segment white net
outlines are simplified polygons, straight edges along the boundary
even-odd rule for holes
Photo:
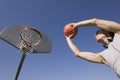
[[[29,54],[27,53],[32,53],[34,48],[34,45],[31,43],[25,41],[21,39],[20,44],[21,42],[20,50],[24,53]]]
[[[35,30],[32,30],[31,28],[26,30],[25,30],[20,33],[20,41],[21,45],[20,50],[27,54],[30,53],[32,53],[34,48],[40,43],[41,39],[41,34]]]

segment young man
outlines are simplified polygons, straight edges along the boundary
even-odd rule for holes
[[[81,21],[77,23],[72,23],[72,24],[74,27],[75,28],[95,26],[99,28],[99,29],[96,33],[95,38],[97,42],[98,40],[98,42],[103,44],[104,46],[105,48],[106,46],[106,50],[103,51],[98,53],[88,52],[84,52],[79,50],[72,41],[71,38],[72,35],[71,34],[68,38],[66,35],[66,39],[68,44],[70,48],[77,57],[84,59],[88,61],[102,64],[106,64],[107,65],[114,70],[119,78],[120,78],[120,24],[113,21],[104,20],[93,18],[94,19],[84,20],[86,21]]]

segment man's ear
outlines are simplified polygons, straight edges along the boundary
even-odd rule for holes
[[[109,37],[107,38],[109,42],[112,42],[113,40],[113,38],[111,37]]]

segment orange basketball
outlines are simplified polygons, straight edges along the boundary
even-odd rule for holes
[[[68,37],[70,36],[72,37],[76,36],[78,32],[78,28],[74,28],[74,26],[71,22],[70,24],[65,25],[64,30],[64,35]],[[72,35],[73,36],[71,36],[71,35]]]

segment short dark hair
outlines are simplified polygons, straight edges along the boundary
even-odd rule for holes
[[[107,31],[110,35],[110,37],[114,37],[114,32],[109,32]],[[96,33],[96,35],[102,33],[99,31],[104,31],[106,30],[97,30]]]

